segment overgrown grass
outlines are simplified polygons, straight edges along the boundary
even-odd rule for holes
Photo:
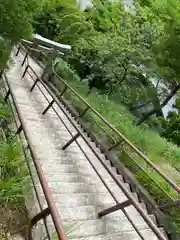
[[[134,118],[124,106],[116,103],[108,99],[107,95],[101,95],[95,90],[91,92],[91,94],[87,95],[88,91],[89,91],[86,82],[81,81],[77,75],[70,68],[64,61],[61,60],[56,69],[59,75],[63,78],[85,99],[103,116],[112,124],[127,138],[139,149],[148,156],[150,160],[154,163],[175,182],[179,185],[180,183],[180,178],[179,173],[174,169],[176,168],[180,169],[180,148],[172,144],[160,137],[157,133],[153,132],[145,125],[141,126],[137,126]],[[125,148],[121,146],[115,150],[120,159],[124,164],[127,167],[133,172],[137,178],[144,186],[159,204],[167,202],[170,198],[179,199],[179,195],[164,181],[160,175],[147,166],[148,165],[126,146]],[[111,144],[116,137],[112,131],[95,116],[92,112],[88,111],[84,116],[84,119],[91,130],[106,144]],[[64,96],[75,109],[80,113],[86,108],[79,99],[70,91],[66,91]],[[179,216],[176,216],[175,210],[170,211],[176,219],[177,229],[180,230],[180,221]],[[62,91],[64,87],[60,81],[55,80],[54,83],[59,90]],[[144,168],[146,172],[151,178],[142,172],[138,165]],[[162,190],[154,183],[155,181],[162,189]],[[167,193],[165,195],[164,189]]]
[[[21,144],[18,139],[14,137],[14,133],[11,127],[11,120],[12,122],[11,113],[9,108],[0,98],[0,126],[1,130],[0,141],[0,210],[0,227],[1,225],[0,238],[3,239],[7,239],[6,232],[16,233],[23,232],[24,228],[26,228],[27,218],[27,213],[25,205],[25,200],[23,190],[23,188],[27,182],[28,174],[26,166],[23,162],[22,153],[22,148]]]

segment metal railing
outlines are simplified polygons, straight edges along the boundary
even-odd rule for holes
[[[80,113],[79,117],[81,117],[91,111],[97,117],[112,131],[114,132],[119,139],[119,140],[114,143],[115,144],[109,147],[109,151],[111,151],[119,146],[119,145],[124,143],[132,150],[141,158],[145,161],[146,164],[150,167],[168,183],[177,193],[180,193],[180,187],[175,183],[165,174],[153,163],[149,160],[147,156],[146,156],[137,148],[123,135],[111,124],[97,111],[82,97],[63,79],[56,73],[54,69],[53,68],[53,73],[50,80],[50,83],[54,75],[60,82],[64,84],[65,87],[63,92],[59,95],[61,95],[61,98],[67,90],[70,90],[85,106],[85,108],[82,113]],[[152,180],[157,186],[157,182],[153,179]]]
[[[37,155],[33,148],[32,140],[28,136],[28,132],[22,116],[11,87],[8,81],[7,77],[5,73],[3,73],[4,81],[7,92],[4,100],[9,103],[12,113],[17,129],[17,131],[15,135],[19,135],[22,143],[23,153],[26,160],[27,165],[33,186],[40,210],[40,212],[30,220],[28,231],[28,240],[33,240],[33,229],[38,222],[42,220],[44,224],[46,233],[46,237],[43,239],[52,239],[48,229],[48,225],[46,219],[50,215],[51,215],[53,222],[59,240],[66,240],[67,237],[63,228],[60,216],[53,200],[52,195],[43,171],[39,160]],[[28,148],[30,152],[37,175],[44,194],[45,199],[47,204],[47,208],[43,209],[43,208],[37,188],[31,164],[27,158],[27,149]],[[24,137],[27,143],[27,148],[25,147],[24,144]],[[21,133],[25,136],[22,138]]]
[[[82,113],[80,113],[79,117],[81,117],[89,112],[91,112],[115,134],[118,138],[118,139],[111,147],[110,145],[108,150],[111,151],[119,146],[119,145],[124,143],[125,144],[138,156],[145,161],[146,164],[151,168],[168,183],[170,187],[180,194],[180,187],[174,182],[156,166],[153,162],[149,160],[147,156],[146,156],[136,147],[122,134],[111,124],[97,111],[79,94],[62,78],[56,73],[55,69],[53,69],[53,73],[51,76],[50,81],[50,83],[54,76],[65,86],[64,91],[60,94],[61,98],[67,90],[69,90],[85,105],[85,108]],[[152,180],[157,186],[158,184],[157,183],[153,178]],[[162,188],[159,186],[158,186],[158,187]]]
[[[49,109],[52,109],[65,127],[69,133],[72,137],[62,148],[64,151],[74,140],[96,173],[111,195],[115,201],[116,205],[97,213],[100,218],[115,211],[120,210],[124,213],[134,229],[142,240],[145,240],[144,236],[138,228],[125,208],[128,206],[133,205],[147,224],[153,232],[157,237],[157,238],[161,240],[165,240],[166,238],[161,232],[155,224],[148,216],[145,212],[141,207],[138,202],[133,196],[126,188],[123,183],[118,179],[116,174],[114,173],[112,169],[99,155],[93,147],[82,130],[78,127],[76,123],[65,109],[60,103],[56,97],[51,91],[46,84],[38,75],[30,65],[28,64],[25,68],[22,78],[23,78],[28,74],[34,82],[29,90],[32,91],[36,87],[38,88],[48,103],[47,107],[43,110],[42,115],[45,115]],[[78,141],[78,137],[81,137],[85,142],[99,161],[110,175],[119,188],[120,188],[127,198],[126,202],[120,202],[116,197],[104,179],[99,172],[97,168],[89,157],[85,150],[83,149]],[[73,126],[77,133],[74,135],[60,115],[54,106],[52,106],[56,104],[60,110],[61,110],[68,120]],[[92,107],[87,103],[88,109],[85,110],[84,113]],[[47,95],[50,95],[52,97],[52,101],[48,99]],[[74,90],[67,84],[65,85],[74,92]],[[60,93],[61,97],[66,90],[65,89]],[[84,102],[84,100],[78,95],[80,99]],[[96,114],[101,117],[99,113]],[[107,121],[104,119],[105,123]],[[27,58],[27,55],[24,56]],[[92,111],[96,112],[95,110]]]

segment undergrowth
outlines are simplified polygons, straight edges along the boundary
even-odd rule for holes
[[[27,219],[27,211],[25,205],[25,201],[23,189],[27,182],[28,174],[26,166],[23,162],[22,153],[22,148],[21,144],[16,137],[14,137],[15,132],[11,128],[11,124],[12,118],[10,110],[8,106],[0,98],[0,126],[1,130],[0,139],[0,201],[0,235],[0,239],[7,239],[7,234],[10,233],[14,234],[18,233],[23,232],[26,227]]]

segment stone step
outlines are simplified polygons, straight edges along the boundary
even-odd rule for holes
[[[58,182],[58,180],[57,178],[55,182],[49,182],[48,184],[52,192],[53,193],[57,193],[61,194],[66,193],[109,193],[109,191],[107,189],[101,182],[93,183],[71,183]],[[112,183],[108,183],[108,186],[114,194],[115,196],[120,197],[124,194],[120,188],[114,184]],[[127,184],[127,190],[128,188],[129,184],[128,186]],[[120,200],[119,197],[118,199]]]
[[[79,238],[83,236],[85,237],[98,235],[106,233],[106,234],[110,234],[114,233],[123,232],[133,231],[134,229],[127,219],[123,219],[122,223],[121,220],[117,219],[112,219],[111,217],[110,221],[107,217],[102,219],[91,220],[75,223],[77,222],[64,223],[65,229],[68,229],[67,233],[68,239],[71,238]],[[148,225],[144,223],[143,219],[138,218],[135,224],[138,229],[148,229]]]
[[[106,233],[94,236],[90,236],[84,237],[85,236],[71,238],[69,239],[76,240],[141,240],[141,239],[135,231],[124,231],[117,233]],[[152,231],[153,230],[147,229],[144,229],[140,230],[140,231],[142,235],[143,235],[144,239],[149,240],[159,240]],[[161,227],[160,230],[163,234],[164,232],[164,231]]]
[[[134,229],[133,227],[126,217],[123,213],[122,211],[118,211],[118,212],[108,215],[100,219],[93,219],[89,218],[85,219],[74,219],[74,221],[72,217],[69,221],[63,221],[63,226],[66,231],[68,238],[75,238],[84,236],[85,237],[93,235],[97,235],[105,233],[111,233],[129,231],[133,231]],[[148,229],[148,225],[144,222],[143,218],[136,215],[132,217],[132,220],[134,220],[134,223],[138,229]],[[49,219],[48,224],[49,228],[53,230],[53,225],[50,219]],[[64,220],[64,215],[65,215],[63,211],[60,211],[61,216],[62,220]],[[148,217],[153,220],[152,215]],[[79,211],[78,207],[76,209]],[[66,215],[67,217],[67,212]]]
[[[53,198],[55,202],[56,203],[60,205],[66,204],[67,207],[80,206],[91,205],[106,204],[110,204],[114,205],[115,203],[114,199],[109,195],[111,194],[101,193],[97,194],[89,193],[69,193],[65,194],[53,194]],[[126,199],[125,195],[123,200],[122,198],[122,201],[125,201]]]
[[[63,221],[78,221],[89,220],[93,220],[98,218],[97,213],[98,215],[98,212],[102,211],[112,206],[112,204],[96,205],[77,206],[71,207],[64,207],[65,205],[60,204],[56,204],[60,214]],[[143,219],[133,206],[130,206],[125,209],[128,214],[130,215],[131,219],[135,221],[135,223],[139,221],[137,220],[140,219],[140,222],[145,223],[143,224],[147,225]],[[125,217],[124,213],[120,210],[103,217],[103,219],[105,219],[108,221],[115,218],[116,220],[118,219],[121,223],[126,220],[126,215]],[[154,215],[148,215],[154,222],[155,224],[155,219]]]
[[[73,173],[69,173],[68,175],[63,173],[54,175],[54,173],[46,173],[45,175],[47,178],[49,182],[54,182],[58,180],[58,182],[73,182],[91,183],[95,183],[101,181],[99,177],[97,175],[92,177],[92,175],[88,174],[86,175]],[[106,183],[114,183],[114,180],[110,178],[108,179],[104,179]],[[121,180],[121,176],[122,175],[118,176],[118,179]],[[128,185],[127,186],[128,188]]]
[[[97,176],[96,172],[94,170],[90,164],[88,162],[85,164],[81,162],[77,162],[77,164],[76,165],[70,164],[62,164],[55,159],[53,160],[55,161],[49,160],[44,160],[43,163],[44,163],[43,166],[42,166],[45,173],[48,174],[49,170],[52,169],[51,171],[55,174],[63,173],[67,173],[67,174],[71,173],[82,174],[89,174]],[[105,179],[107,179],[112,178],[105,169],[101,166],[100,168],[96,168],[98,169],[98,173]],[[119,177],[120,181],[122,178],[120,175]],[[40,154],[39,156],[41,156]]]
[[[59,205],[68,207],[81,206],[90,205],[94,205],[107,204],[112,206],[116,204],[115,200],[114,200],[110,194],[104,193],[97,193],[99,194],[93,193],[67,193],[61,194],[55,193],[57,194],[52,194],[54,202]],[[139,204],[144,211],[146,214],[147,212],[147,210],[143,203],[139,203]],[[121,202],[123,202],[127,200],[126,196],[125,195],[123,196],[122,194],[121,198]],[[131,210],[135,212],[135,210],[133,206],[133,210],[129,207]],[[43,198],[43,195],[40,196]],[[42,188],[40,191],[42,192]],[[126,208],[127,210],[128,212],[128,208]],[[154,220],[155,222],[155,217]]]
[[[51,189],[52,193],[57,193],[61,194],[66,193],[106,193],[110,194],[109,193],[107,189],[101,182],[97,182],[96,184],[86,183],[70,183],[58,182],[58,178],[55,182],[49,182],[48,184]],[[124,195],[124,194],[120,188],[114,184],[110,183],[109,182],[108,186],[114,193],[116,196],[120,196]]]

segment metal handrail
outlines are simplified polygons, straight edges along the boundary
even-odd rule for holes
[[[119,137],[132,149],[142,158],[144,159],[146,163],[154,169],[166,182],[168,182],[171,187],[178,193],[180,193],[180,187],[176,184],[169,178],[154,164],[136,147],[123,135],[111,124],[96,110],[84,99],[63,79],[58,75],[53,66],[53,73],[59,80],[63,82],[63,84],[69,88],[87,107],[97,116]]]
[[[89,109],[90,110],[107,126],[120,138],[121,138],[121,143],[122,141],[125,143],[139,156],[146,162],[148,166],[149,166],[157,173],[178,193],[180,193],[180,187],[175,183],[168,177],[154,164],[137,148],[123,135],[111,124],[96,110],[79,94],[63,79],[57,74],[53,65],[52,73],[53,71],[53,75],[51,77],[54,75],[69,89],[71,90],[71,92],[81,100],[87,108],[86,113]],[[118,143],[116,143],[111,147],[110,146],[109,151],[118,146]],[[158,187],[158,184],[151,178],[151,179]],[[166,194],[168,195],[167,192]]]
[[[8,95],[10,94],[12,98],[21,126],[22,129],[28,145],[33,161],[35,167],[39,178],[42,189],[44,193],[45,198],[47,203],[48,209],[53,221],[59,240],[65,240],[68,238],[67,237],[63,228],[61,219],[53,199],[52,194],[48,185],[48,183],[46,179],[36,152],[34,151],[32,146],[33,146],[32,142],[28,136],[28,131],[23,119],[23,118],[17,103],[11,87],[9,83],[8,82],[7,77],[5,77],[8,88]]]
[[[35,193],[38,203],[40,210],[43,211],[43,207],[41,203],[39,193],[38,195],[37,189],[35,185],[36,184],[34,179],[33,177],[33,173],[29,162],[27,158],[26,148],[25,148],[23,144],[22,145],[23,155],[24,155],[27,165],[32,182],[34,189]],[[7,97],[5,97],[5,101],[7,101],[10,107],[12,113],[13,119],[15,123],[17,131],[15,135],[15,137],[18,133],[20,128],[19,125],[19,124],[17,120],[18,120],[15,115],[15,113],[16,105],[14,110],[13,107],[9,98],[8,100]],[[49,231],[47,225],[47,223],[45,219],[43,219],[43,220],[45,227],[48,239],[50,240],[50,236]],[[20,134],[19,135],[20,141],[23,143],[24,140]],[[7,92],[6,95],[7,96],[9,90],[6,89],[5,82],[4,84],[4,88],[5,88]],[[6,75],[4,75],[4,76],[7,84],[7,80]],[[31,235],[31,233],[29,234]],[[29,237],[31,238],[31,236]]]
[[[23,74],[23,78],[27,72],[34,82],[33,86],[31,88],[32,91],[36,85],[37,86],[49,104],[46,109],[48,110],[51,107],[62,122],[65,126],[66,128],[73,138],[70,142],[71,143],[75,140],[77,144],[77,137],[81,135],[82,138],[86,143],[94,154],[98,159],[117,185],[122,191],[128,199],[132,205],[133,205],[150,228],[158,238],[158,239],[163,240],[167,240],[165,237],[154,223],[147,215],[144,211],[139,205],[137,201],[133,196],[126,188],[123,183],[119,180],[111,168],[101,158],[91,145],[84,134],[77,126],[75,123],[59,103],[55,96],[53,94],[42,80],[38,76],[30,65],[27,65],[25,71]],[[68,128],[62,119],[53,106],[52,101],[49,101],[46,95],[40,87],[38,83],[39,81],[45,89],[52,98],[53,100],[65,115],[67,118],[71,123],[78,133],[74,137],[71,132]],[[136,231],[143,240],[144,238],[137,228],[134,223],[129,216],[129,214],[124,210],[126,209],[121,209],[124,213],[133,226]],[[93,164],[88,157],[86,157],[102,181],[102,179],[103,179],[99,173],[99,172]],[[28,69],[30,69],[35,75],[37,79],[35,81],[31,74],[29,74]],[[115,200],[117,204],[119,204],[118,200],[116,198],[112,193],[110,190],[110,193]],[[106,185],[105,186],[108,190],[109,192],[109,189],[103,180],[102,182]],[[78,143],[78,146],[82,149]]]

